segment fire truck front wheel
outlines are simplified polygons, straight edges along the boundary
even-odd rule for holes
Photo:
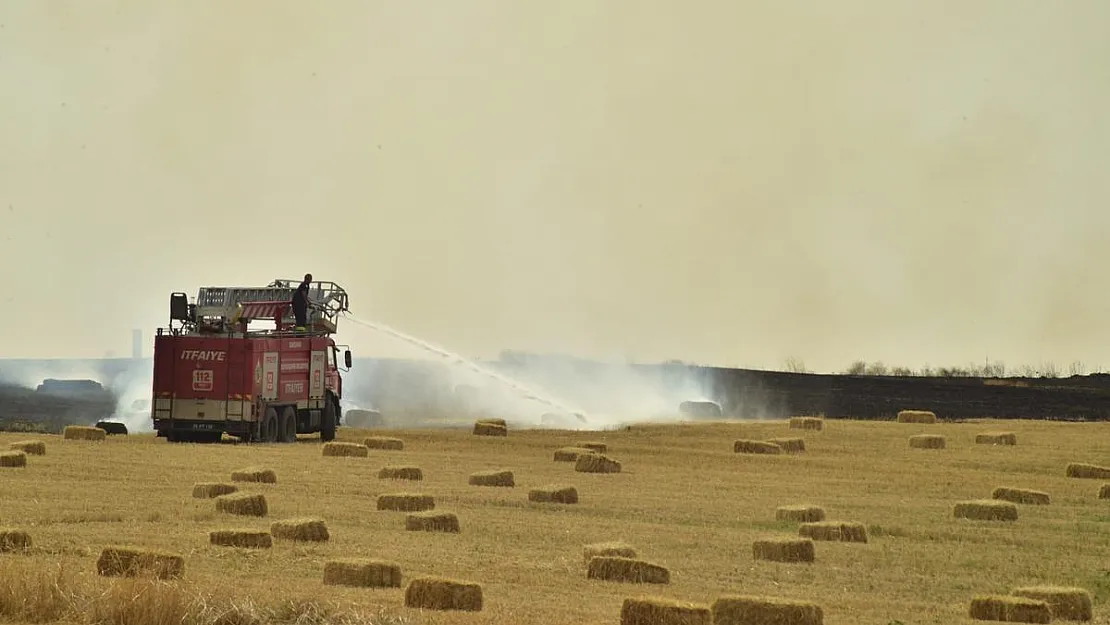
[[[325,399],[323,410],[321,417],[321,426],[320,433],[322,441],[327,442],[335,439],[338,418],[337,403],[333,394],[328,392]]]
[[[296,411],[292,406],[287,406],[283,411],[281,416],[278,442],[285,443],[289,443],[296,442],[297,426],[297,416]]]
[[[278,441],[280,423],[276,409],[269,405],[264,412],[262,420],[259,425],[259,441],[265,443],[273,443]]]

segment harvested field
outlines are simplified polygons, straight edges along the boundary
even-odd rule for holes
[[[901,410],[896,417],[896,422],[901,423],[936,424],[937,418],[934,412],[923,410]]]
[[[390,450],[399,451],[404,449],[404,442],[401,438],[382,436],[372,436],[364,439],[363,444],[367,449],[384,450]]]
[[[944,449],[946,446],[946,437],[934,434],[921,434],[909,437],[909,447],[917,449]]]
[[[457,533],[461,531],[459,519],[455,513],[436,511],[423,511],[406,515],[405,524],[405,529],[409,531],[417,531],[440,532]]]
[[[369,449],[366,445],[352,442],[334,441],[330,441],[323,444],[322,449],[322,455],[326,457],[345,457],[364,458],[369,456]]]
[[[1004,445],[1013,446],[1017,444],[1017,438],[1015,433],[1011,432],[984,432],[976,435],[975,444]]]
[[[1014,503],[1032,505],[1046,505],[1050,504],[1051,499],[1049,494],[1045,492],[1036,490],[1006,487],[997,487],[992,493],[992,499],[1006,501]]]
[[[213,530],[209,532],[209,540],[210,544],[218,546],[253,549],[272,548],[272,537],[269,532],[257,530],[239,529],[225,529],[223,530]]]
[[[714,625],[753,625],[757,624],[780,625],[823,625],[823,609],[814,602],[771,597],[728,595],[719,598],[712,603],[711,608]]]
[[[15,451],[20,451],[29,455],[45,455],[46,451],[46,446],[44,441],[36,440],[31,440],[27,441],[18,441],[9,444],[9,449]]]
[[[977,595],[1010,595],[1017,588],[1040,585],[1083,588],[1090,592],[1095,623],[1109,616],[1104,571],[1110,558],[1106,500],[1097,498],[1102,482],[1067,478],[1063,467],[1074,461],[1101,462],[1108,457],[1103,423],[1016,421],[941,422],[923,427],[954,442],[946,452],[924,456],[904,443],[916,426],[884,421],[861,422],[837,419],[818,435],[806,433],[806,453],[772,458],[733,453],[729,446],[736,439],[766,440],[802,433],[783,419],[734,423],[647,425],[569,438],[566,432],[515,430],[512,437],[493,440],[472,436],[469,419],[458,429],[339,430],[340,439],[358,442],[380,432],[406,441],[397,463],[422,467],[425,480],[414,484],[468,525],[461,533],[407,531],[408,513],[376,512],[375,497],[396,490],[375,478],[382,462],[331,462],[320,458],[320,443],[307,440],[288,445],[174,445],[140,432],[90,445],[64,442],[59,435],[34,435],[46,443],[48,454],[28,457],[31,469],[0,472],[0,527],[31,532],[35,546],[21,555],[0,554],[0,594],[55,580],[62,565],[87,597],[101,597],[119,581],[95,575],[101,549],[116,543],[185,557],[184,597],[195,591],[278,608],[292,601],[364,605],[404,620],[377,619],[384,625],[546,625],[550,623],[619,623],[625,600],[658,601],[657,606],[692,605],[699,611],[731,593],[811,602],[823,608],[825,625],[940,623],[970,625],[969,602]],[[402,588],[320,587],[325,563],[356,555],[398,564],[408,580],[426,575],[481,584],[484,604],[479,615],[406,608]],[[748,546],[761,538],[799,538],[801,521],[776,520],[776,508],[785,504],[820,504],[832,521],[859,522],[868,528],[868,544],[817,541],[815,561],[804,565],[754,560]],[[613,541],[636,547],[629,557],[665,564],[672,573],[668,586],[632,586],[587,579],[584,546]],[[271,484],[231,482],[242,490],[265,493],[271,519],[216,514],[213,499],[190,497],[194,484],[224,481],[242,467],[271,467],[282,479]],[[954,504],[988,496],[1000,485],[1052,493],[1052,505],[1021,507],[1017,523],[971,522],[953,517]],[[560,446],[601,436],[626,467],[620,475],[584,475],[552,460],[551,452]],[[301,542],[276,538],[271,521],[326,518],[331,541]],[[272,549],[212,547],[209,532],[240,526],[272,533]],[[476,488],[467,484],[470,473],[511,466],[517,489]],[[574,505],[530,502],[525,493],[573,483],[578,502]],[[974,435],[984,431],[1015,431],[1022,449],[973,445]],[[0,598],[0,619],[29,624],[33,619],[8,617],[16,607]],[[0,450],[29,436],[25,433],[0,433]]]
[[[473,473],[468,477],[468,484],[474,486],[505,487],[515,487],[515,479],[512,471],[504,470],[492,470],[490,471],[481,471]]]
[[[378,473],[378,479],[384,479],[418,481],[423,481],[423,472],[420,467],[410,466],[385,466],[380,469]]]
[[[283,540],[320,543],[330,541],[330,534],[326,522],[320,518],[292,518],[275,521],[271,524],[269,533],[275,538]]]
[[[811,563],[815,561],[815,545],[813,540],[806,538],[785,538],[783,539],[763,539],[754,541],[752,549],[754,559],[788,563]]]

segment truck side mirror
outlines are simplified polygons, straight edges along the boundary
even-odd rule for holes
[[[352,354],[350,350],[345,350],[344,355],[344,360],[346,368],[349,369],[352,367]]]

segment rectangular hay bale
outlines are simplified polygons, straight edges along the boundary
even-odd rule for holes
[[[1046,624],[1051,622],[1053,617],[1052,611],[1048,603],[1044,601],[1020,597],[992,595],[974,597],[971,602],[968,614],[970,618],[977,620]]]
[[[323,576],[323,585],[369,588],[397,588],[401,586],[402,580],[401,566],[395,563],[381,560],[360,558],[344,558],[329,561],[325,563]]]
[[[616,556],[628,558],[637,558],[637,553],[635,548],[628,544],[620,541],[611,541],[586,544],[583,549],[584,563],[588,565],[589,562],[592,558],[602,556]]]
[[[553,458],[555,462],[576,462],[580,456],[598,453],[590,449],[579,447],[565,447],[555,450]]]
[[[13,451],[20,451],[29,455],[45,455],[46,451],[45,442],[40,440],[26,440],[24,441],[17,441],[9,444],[9,449]]]
[[[371,436],[364,439],[363,445],[368,449],[387,450],[394,450],[399,451],[404,449],[404,443],[402,439],[393,437],[379,436]]]
[[[0,453],[0,467],[7,468],[19,468],[26,467],[27,463],[27,455],[22,451],[5,451]]]
[[[238,482],[275,484],[277,480],[276,472],[271,468],[252,467],[246,468],[232,471],[231,476],[231,481]]]
[[[369,448],[363,444],[341,441],[330,441],[325,443],[322,448],[322,455],[326,457],[350,457],[361,458],[368,457],[369,453]]]
[[[468,477],[468,484],[475,486],[502,487],[515,487],[515,479],[512,471],[504,470],[492,470],[490,471],[481,471],[473,473]]]
[[[192,498],[215,498],[221,496],[238,492],[238,487],[234,484],[210,482],[194,483],[192,494]]]
[[[30,534],[23,530],[4,528],[0,528],[0,553],[16,552],[29,550],[32,546],[33,542]]]
[[[711,606],[713,625],[823,625],[823,610],[817,603],[774,597],[767,597],[740,595],[728,595],[718,598]]]
[[[330,540],[330,534],[325,520],[321,518],[306,517],[302,518],[289,518],[276,521],[271,524],[270,533],[274,538],[299,542],[326,542]]]
[[[1075,587],[1049,586],[1029,586],[1015,588],[1010,595],[1048,602],[1055,619],[1078,621],[1088,621],[1093,619],[1093,603],[1091,594],[1085,588]]]
[[[423,477],[422,468],[413,466],[384,466],[378,471],[378,479],[408,480],[411,481],[422,481]]]
[[[529,502],[546,503],[574,504],[578,503],[578,492],[574,486],[550,486],[529,490]]]
[[[377,510],[385,510],[411,512],[416,512],[434,509],[435,507],[434,499],[431,495],[402,493],[384,494],[378,496],[377,501]]]
[[[92,426],[68,425],[63,430],[63,440],[70,440],[102,441],[106,439],[107,434],[105,430]]]
[[[1069,463],[1066,468],[1066,475],[1071,478],[1092,479],[1110,479],[1110,468],[1086,463]]]
[[[1007,487],[996,487],[992,493],[992,499],[1006,501],[1014,503],[1032,505],[1046,505],[1050,504],[1050,495],[1045,492],[1035,490]]]
[[[897,422],[902,423],[933,424],[937,422],[937,418],[935,412],[924,410],[902,410],[897,415]]]
[[[454,533],[460,533],[460,523],[456,514],[442,511],[425,511],[407,514],[405,521],[405,530],[410,531],[420,531]]]
[[[1016,433],[1012,432],[983,432],[976,435],[975,444],[1000,445],[1013,446],[1017,444]]]
[[[820,431],[824,429],[824,419],[817,417],[793,417],[789,419],[789,428],[794,429],[813,430]]]
[[[817,541],[827,541],[868,543],[868,535],[866,527],[863,523],[855,522],[820,521],[816,522],[802,523],[799,529],[799,535]]]
[[[909,437],[909,447],[917,449],[946,449],[946,439],[943,435],[927,434],[914,435]]]
[[[764,539],[753,541],[753,559],[787,563],[811,563],[815,561],[815,545],[813,539],[802,538],[798,539]]]
[[[1009,502],[990,499],[992,500],[976,500],[962,501],[955,504],[953,508],[953,514],[955,518],[985,521],[1016,521],[1018,517],[1018,510],[1015,504]]]
[[[264,495],[256,493],[233,493],[215,497],[216,511],[234,515],[264,517],[268,515],[268,504]]]
[[[776,508],[776,520],[784,521],[810,523],[824,521],[826,517],[824,509],[819,506],[806,504],[798,504],[796,505],[787,505]]]
[[[158,579],[171,579],[180,577],[184,571],[184,559],[182,555],[129,547],[104,547],[96,562],[97,573],[102,576],[120,576],[125,577],[152,576]]]
[[[765,441],[777,445],[781,448],[783,452],[790,453],[800,453],[805,451],[805,441],[801,438],[772,438]]]
[[[623,601],[620,616],[620,625],[712,625],[712,614],[709,606],[695,603],[655,597],[641,597],[637,598],[627,598]]]
[[[589,560],[587,567],[587,579],[592,579],[628,583],[670,584],[670,573],[668,569],[660,565],[642,560],[620,556],[596,556]]]
[[[488,436],[503,437],[507,436],[507,427],[503,424],[489,422],[479,421],[474,424],[473,433],[474,435],[483,436]]]
[[[784,451],[781,446],[773,442],[745,439],[739,439],[734,441],[733,448],[733,453],[758,454],[780,454]]]
[[[231,547],[249,549],[263,549],[272,547],[272,535],[268,532],[259,530],[237,529],[224,529],[209,531],[209,543],[216,546]]]
[[[607,456],[596,453],[579,455],[575,463],[574,469],[576,472],[589,473],[601,473],[608,474],[621,472],[622,466],[620,462]]]
[[[410,581],[405,591],[404,603],[406,607],[420,609],[437,610],[481,611],[483,606],[483,596],[482,589],[479,584],[435,577],[420,577]]]

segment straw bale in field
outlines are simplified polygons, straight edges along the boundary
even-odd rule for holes
[[[402,480],[419,481],[423,480],[423,476],[422,469],[414,466],[384,466],[378,471],[378,479],[387,479]]]
[[[633,583],[670,584],[670,573],[668,569],[662,566],[642,560],[620,556],[596,556],[589,560],[587,566],[587,579]]]
[[[1066,468],[1066,473],[1067,477],[1075,478],[1094,479],[1110,479],[1110,468],[1086,463],[1069,463]]]
[[[753,542],[753,557],[757,560],[763,560],[792,563],[804,562],[809,563],[815,561],[815,544],[813,540],[808,538],[800,538],[798,539],[761,539]]]
[[[996,500],[971,500],[956,503],[953,509],[954,517],[973,520],[994,521],[1016,521],[1018,517],[1018,509],[1014,503]]]
[[[1077,587],[1037,586],[1015,588],[1010,594],[1015,596],[1044,601],[1050,605],[1054,619],[1078,621],[1090,621],[1093,617],[1093,607],[1091,594],[1087,590]]]
[[[211,482],[195,483],[192,492],[192,497],[197,498],[213,498],[238,492],[238,487],[234,484]]]
[[[368,457],[369,449],[366,445],[356,443],[341,441],[330,441],[325,443],[322,448],[322,455],[328,457]]]
[[[410,512],[416,512],[434,509],[435,507],[434,498],[430,495],[402,493],[388,494],[379,495],[377,499],[377,510],[386,510]]]
[[[276,472],[273,469],[252,467],[242,469],[231,472],[231,481],[236,482],[262,483],[273,484],[277,482]]]
[[[113,576],[132,577],[150,575],[159,579],[168,579],[180,577],[184,572],[184,559],[181,555],[128,547],[106,547],[101,552],[96,563],[97,573],[102,576]]]
[[[423,531],[456,533],[460,532],[460,524],[457,515],[453,513],[438,511],[424,511],[407,514],[405,521],[405,530],[410,531]]]
[[[616,556],[628,558],[637,558],[637,551],[630,545],[621,541],[607,541],[588,544],[584,546],[583,551],[584,563],[588,565],[589,562],[592,558],[602,556]]]
[[[268,504],[264,495],[256,493],[233,493],[225,495],[215,497],[216,511],[224,513],[243,516],[251,516],[264,517],[268,515]]]
[[[914,435],[909,437],[909,445],[911,448],[924,449],[944,449],[946,446],[946,438],[941,435],[924,434]]]
[[[775,444],[781,448],[783,452],[790,453],[805,452],[805,441],[801,438],[770,438],[767,442]]]
[[[776,508],[776,520],[809,523],[825,521],[826,516],[824,509],[818,506],[805,504],[789,505]]]
[[[992,499],[1001,500],[1019,504],[1040,505],[1048,505],[1050,502],[1050,495],[1045,492],[1035,490],[1005,487],[996,487],[992,493]]]
[[[481,421],[479,421],[474,424],[473,433],[475,435],[486,436],[498,436],[502,437],[507,436],[507,427],[504,425],[496,423]]]
[[[483,596],[482,589],[479,584],[434,577],[422,577],[411,580],[405,591],[405,607],[434,610],[481,611],[483,604]]]
[[[823,609],[815,603],[774,597],[746,596],[742,595],[727,595],[719,598],[710,606],[714,625],[823,625]]]
[[[739,439],[734,441],[734,453],[761,454],[781,454],[783,450],[781,446],[775,443],[770,442],[745,439]]]
[[[620,625],[712,625],[712,615],[709,606],[688,602],[682,602],[664,598],[642,597],[640,598],[626,598],[623,602],[620,615]]]
[[[107,433],[102,429],[91,426],[85,426],[70,425],[63,428],[63,440],[78,440],[101,441],[105,440]]]
[[[1051,622],[1053,617],[1051,607],[1046,601],[1012,596],[992,595],[994,596],[981,596],[973,598],[970,605],[969,614],[970,618],[978,620],[1046,624]]]
[[[1103,499],[1110,499],[1110,484],[1103,484],[1100,488],[1098,498]]]
[[[302,542],[326,542],[331,538],[326,522],[320,518],[307,517],[305,518],[292,518],[279,520],[272,523],[270,529],[270,533],[274,538]]]
[[[591,473],[620,473],[622,466],[620,462],[607,456],[596,453],[580,455],[575,462],[574,468],[576,472]]]
[[[559,462],[576,462],[579,456],[598,453],[590,449],[582,447],[564,447],[554,451],[554,461]]]
[[[14,529],[0,529],[0,553],[20,551],[23,551],[31,548],[33,542],[30,534],[26,531]]]
[[[324,566],[323,585],[331,585],[370,588],[397,588],[401,587],[402,577],[400,566],[396,563],[372,559],[350,558],[327,561]]]
[[[1004,445],[1012,446],[1017,444],[1016,432],[983,432],[976,435],[975,444]]]
[[[8,449],[15,451],[21,451],[26,454],[31,455],[45,455],[46,451],[45,441],[36,440],[11,442]]]
[[[237,529],[225,529],[209,531],[209,544],[219,546],[256,549],[272,547],[272,535],[268,532],[259,530]]]
[[[391,450],[404,450],[404,441],[400,438],[381,436],[372,436],[364,439],[363,445],[368,449]]]
[[[515,481],[513,471],[503,470],[492,470],[472,473],[468,479],[468,484],[476,486],[507,487],[515,487]]]
[[[543,503],[553,503],[574,504],[578,503],[578,494],[575,486],[549,486],[544,488],[532,489],[529,493],[529,501]]]
[[[0,452],[0,467],[17,468],[26,466],[27,462],[27,455],[22,451],[6,451],[4,452]]]
[[[578,447],[590,450],[600,454],[604,454],[607,453],[608,448],[606,443],[600,442],[583,442],[576,445]]]
[[[862,523],[855,522],[821,521],[817,522],[802,523],[799,529],[799,535],[817,541],[832,541],[868,543],[868,536],[866,526]]]
[[[816,417],[792,417],[789,421],[789,427],[792,429],[815,430],[823,430],[824,426],[824,419]]]
[[[483,423],[497,425],[504,427],[507,427],[507,423],[505,419],[499,418],[482,418],[476,420],[476,423]]]
[[[937,422],[937,418],[934,412],[923,410],[902,410],[897,415],[897,422],[904,423],[932,424]]]

